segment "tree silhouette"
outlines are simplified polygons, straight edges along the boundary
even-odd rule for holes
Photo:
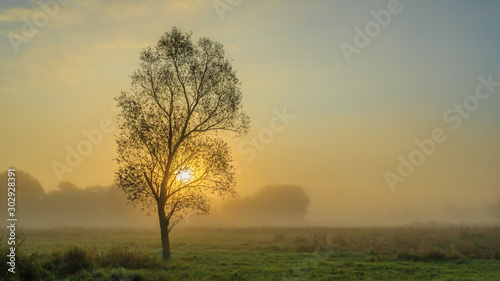
[[[120,133],[117,137],[118,166],[115,181],[119,188],[126,192],[128,200],[135,204],[141,203],[143,209],[156,210],[159,217],[163,255],[165,260],[170,258],[169,234],[173,227],[182,220],[187,213],[204,214],[209,212],[209,195],[227,196],[234,194],[235,178],[230,149],[221,136],[223,132],[233,132],[237,134],[247,134],[249,127],[249,119],[242,109],[240,83],[222,45],[207,38],[201,38],[195,44],[191,39],[191,33],[183,33],[175,26],[170,32],[166,32],[155,45],[146,48],[140,53],[140,68],[131,75],[131,88],[129,92],[123,92],[116,99],[121,110],[118,119]]]

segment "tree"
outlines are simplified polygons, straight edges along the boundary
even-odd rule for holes
[[[168,260],[170,256],[169,232],[190,212],[197,215],[207,214],[209,210],[210,195],[227,196],[234,194],[235,177],[230,148],[221,137],[227,133],[246,134],[249,128],[249,119],[242,108],[241,84],[222,45],[207,38],[201,38],[195,44],[191,39],[191,33],[183,33],[175,26],[170,32],[166,32],[155,45],[145,48],[140,55],[139,69],[131,75],[131,87],[129,92],[123,92],[116,99],[121,110],[118,119],[120,132],[117,137],[118,169],[114,182],[127,194],[127,199],[134,204],[141,204],[143,209],[154,210],[158,212],[163,254],[163,259]]]
[[[40,182],[34,177],[30,174],[21,170],[16,169],[15,173],[16,177],[16,184],[18,188],[16,188],[16,211],[18,216],[24,218],[28,217],[32,218],[37,216],[36,211],[34,215],[29,211],[39,209],[43,199],[46,195],[45,191]],[[8,183],[8,172],[7,171],[0,173],[0,182],[4,183]],[[5,191],[0,193],[0,201],[7,202],[7,187],[5,187]],[[28,221],[36,221],[33,219],[28,219]],[[7,216],[7,212],[4,212],[5,216]]]

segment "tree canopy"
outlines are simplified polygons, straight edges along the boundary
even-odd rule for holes
[[[175,27],[169,32],[165,33],[155,45],[145,48],[140,55],[139,69],[131,75],[131,90],[122,92],[117,98],[118,105],[121,109],[118,119],[120,133],[117,139],[119,168],[116,174],[116,184],[127,193],[129,200],[135,204],[142,203],[143,209],[157,209],[161,220],[164,215],[168,233],[187,213],[204,214],[209,212],[209,194],[224,196],[233,194],[235,182],[230,149],[220,133],[231,132],[238,134],[246,134],[249,127],[249,119],[242,108],[241,84],[221,44],[204,37],[194,43],[191,38],[192,33],[184,33]],[[180,179],[179,174],[191,174],[190,179]]]

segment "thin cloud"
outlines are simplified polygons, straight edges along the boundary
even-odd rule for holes
[[[29,17],[33,15],[33,13],[37,10],[33,9],[19,8],[15,7],[17,8],[11,8],[0,11],[0,22],[22,22],[23,17]]]

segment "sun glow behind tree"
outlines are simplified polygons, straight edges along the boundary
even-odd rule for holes
[[[194,172],[190,167],[186,166],[186,167],[179,169],[176,173],[176,180],[180,182],[181,183],[188,183],[192,181],[195,177],[195,173]]]

